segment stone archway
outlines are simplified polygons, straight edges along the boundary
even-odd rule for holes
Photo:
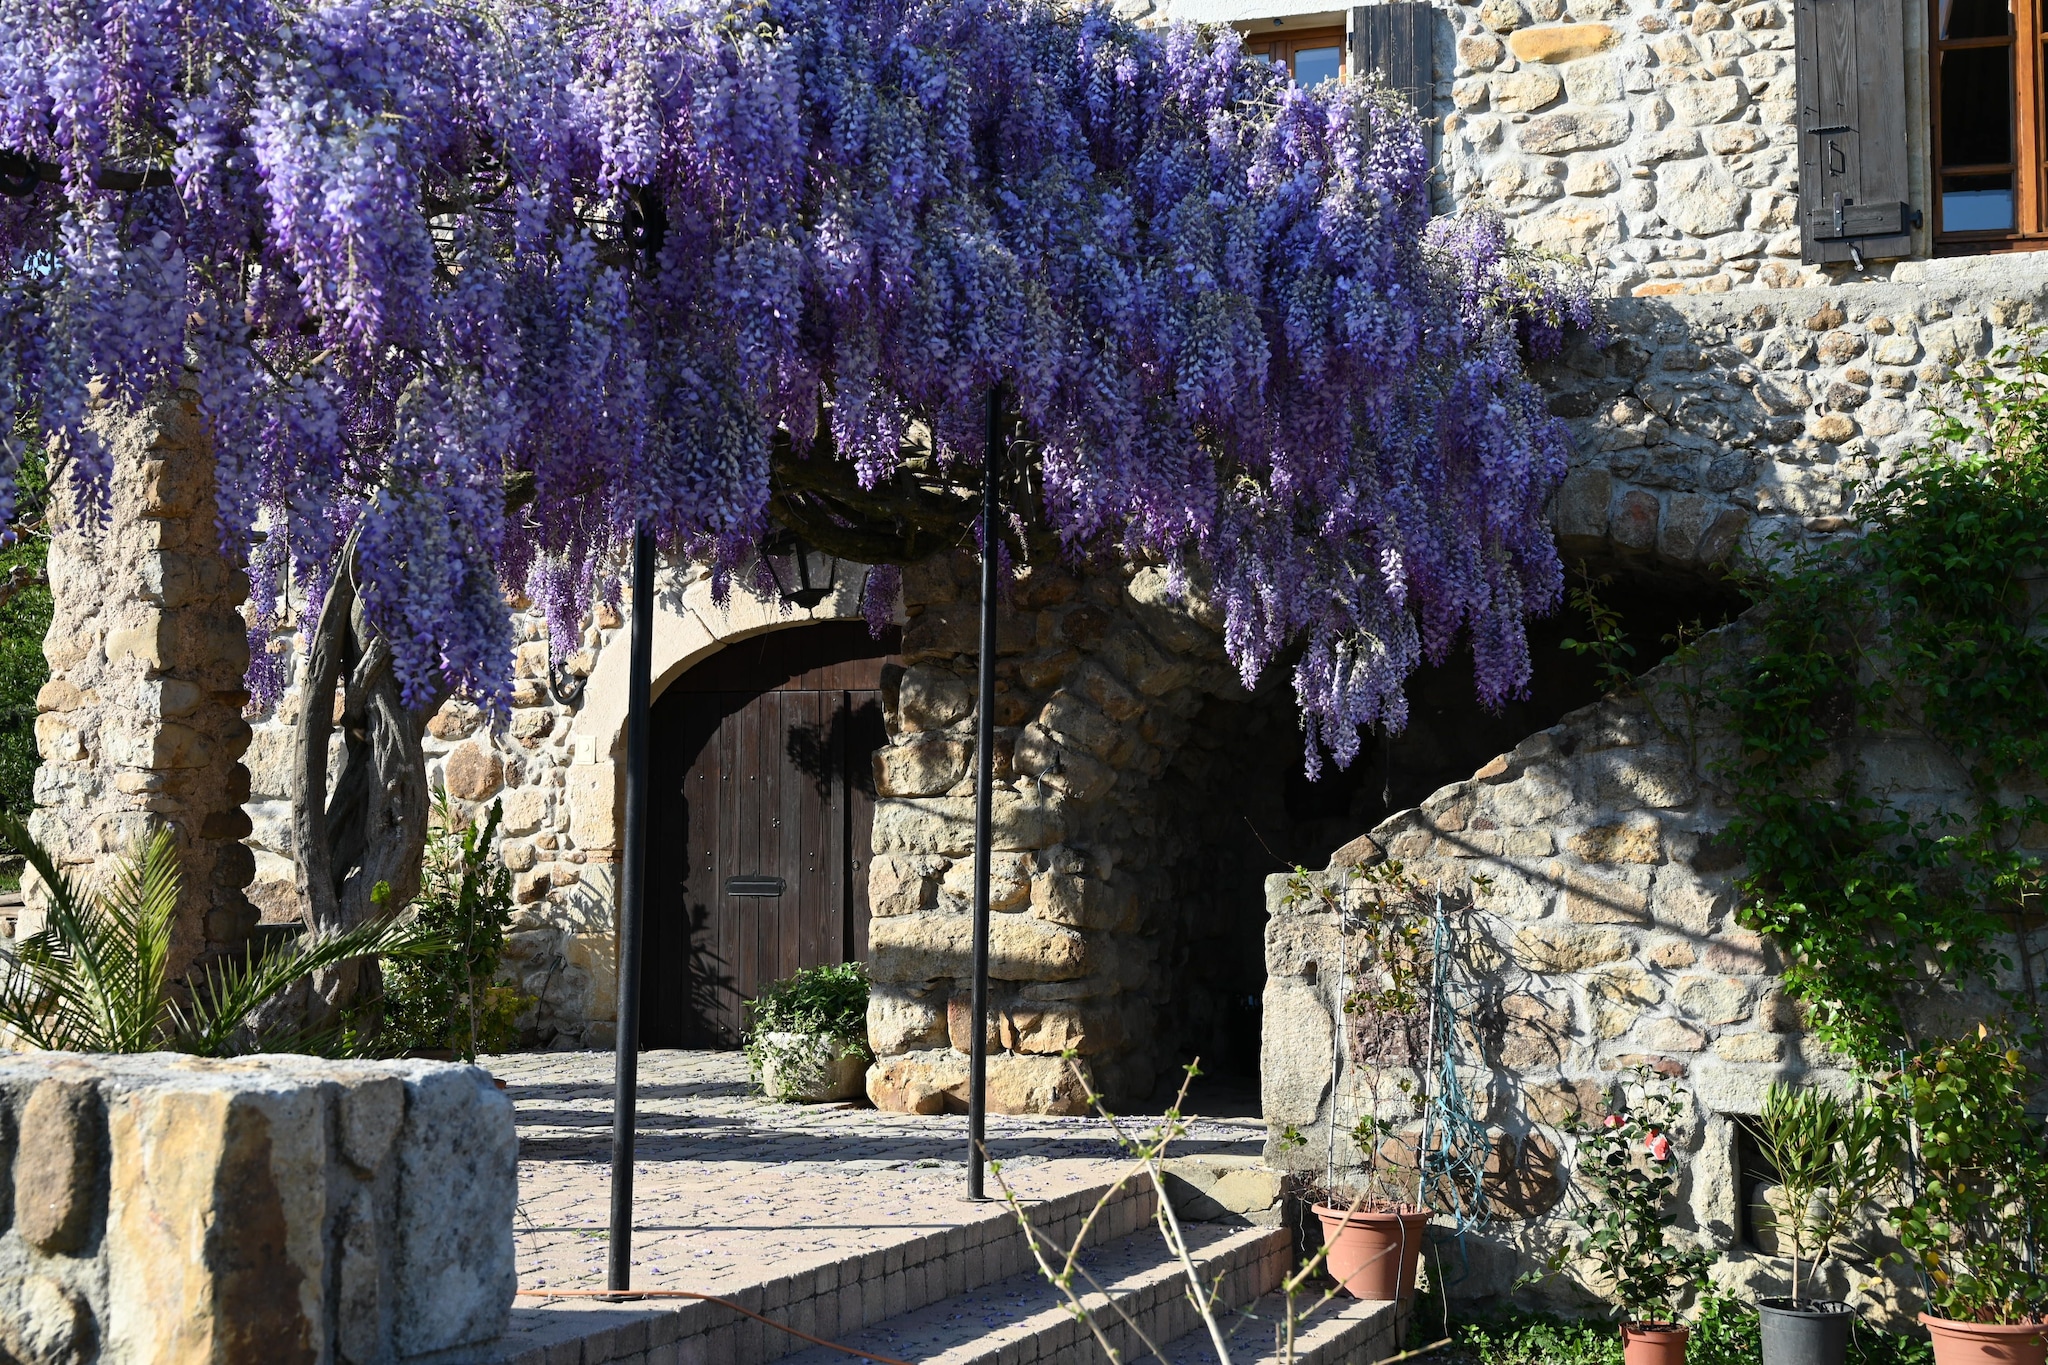
[[[1035,567],[999,607],[990,1099],[994,1108],[1071,1113],[1082,1097],[1062,1052],[1075,1051],[1114,1105],[1146,1100],[1196,1054],[1210,1071],[1256,1066],[1265,880],[1297,863],[1314,868],[1393,809],[1412,804],[1598,693],[1602,682],[1595,663],[1558,646],[1583,625],[1559,616],[1533,630],[1540,678],[1529,699],[1492,718],[1477,707],[1466,662],[1416,675],[1411,728],[1390,747],[1314,788],[1301,779],[1301,739],[1283,665],[1251,696],[1223,655],[1217,618],[1201,601],[1175,602],[1161,570],[1122,568],[1080,574]],[[966,998],[971,928],[974,597],[971,565],[933,559],[905,572],[904,677],[886,715],[893,744],[879,753],[870,965],[873,976],[871,1097],[883,1107],[931,1113],[963,1104],[971,1032]],[[1618,585],[1646,659],[1681,618],[1728,605],[1712,590]]]

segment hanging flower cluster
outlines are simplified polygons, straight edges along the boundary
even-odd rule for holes
[[[1515,252],[1495,221],[1429,219],[1425,149],[1416,125],[1363,82],[1295,90],[1224,31],[1154,30],[1036,0],[617,0],[569,9],[503,0],[360,0],[290,10],[258,0],[0,0],[0,407],[29,409],[87,501],[103,495],[107,456],[92,413],[180,383],[195,390],[215,436],[224,545],[251,543],[255,602],[273,604],[287,568],[317,596],[353,534],[358,577],[412,699],[450,687],[501,698],[509,650],[507,584],[538,600],[565,641],[641,518],[668,544],[730,570],[763,534],[774,438],[850,460],[870,488],[894,472],[912,422],[930,431],[942,462],[979,462],[986,388],[1005,383],[1042,454],[1045,513],[1070,550],[1154,557],[1208,580],[1247,680],[1304,640],[1295,680],[1312,743],[1348,763],[1364,724],[1402,725],[1408,672],[1468,639],[1483,701],[1502,702],[1529,678],[1523,620],[1555,602],[1562,574],[1541,512],[1567,453],[1521,358],[1591,320],[1584,286]]]

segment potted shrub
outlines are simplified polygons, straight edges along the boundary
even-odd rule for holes
[[[863,965],[856,962],[807,968],[769,985],[749,1005],[745,1049],[754,1083],[770,1098],[787,1101],[820,1102],[850,1099],[862,1093],[865,1069],[872,1058],[865,1041],[869,985]]]
[[[2046,1232],[2041,1219],[2048,1206],[2048,1138],[2041,1118],[2028,1113],[2028,1093],[2036,1083],[2016,1051],[1980,1027],[1978,1036],[1926,1046],[1886,1083],[1885,1099],[1894,1121],[1911,1135],[1913,1181],[1903,1205],[1891,1211],[1908,1259],[1920,1273],[1930,1303],[1920,1319],[1933,1337],[1936,1365],[1970,1365],[1997,1360],[2002,1365],[2043,1365],[2044,1312],[2048,1312],[2048,1270],[2036,1259]]]
[[[1677,1321],[1672,1305],[1713,1263],[1716,1254],[1704,1248],[1675,1245],[1669,1236],[1674,1218],[1670,1211],[1678,1181],[1678,1151],[1669,1134],[1683,1107],[1674,1088],[1639,1068],[1614,1091],[1617,1109],[1593,1124],[1576,1118],[1566,1127],[1577,1139],[1576,1174],[1587,1196],[1576,1216],[1585,1231],[1576,1250],[1580,1259],[1591,1264],[1612,1293],[1623,1316],[1624,1357],[1628,1365],[1683,1365],[1688,1329]],[[1637,1093],[1633,1104],[1628,1098],[1631,1085]]]
[[[1311,1204],[1322,1226],[1327,1269],[1347,1294],[1359,1299],[1385,1301],[1411,1298],[1415,1292],[1420,1248],[1430,1219],[1416,1181],[1415,1202],[1407,1202],[1385,1171],[1387,1145],[1396,1140],[1396,1122],[1379,1115],[1381,1105],[1393,1102],[1384,1083],[1388,1056],[1415,1057],[1412,1035],[1422,1008],[1425,918],[1416,911],[1425,889],[1392,861],[1358,871],[1343,895],[1317,885],[1297,867],[1289,897],[1317,897],[1331,910],[1343,937],[1342,956],[1358,962],[1357,975],[1344,994],[1342,1012],[1333,1023],[1335,1048],[1348,1048],[1367,1081],[1364,1089],[1372,1111],[1357,1121],[1350,1134],[1364,1158],[1364,1185],[1354,1191],[1337,1186],[1334,1158],[1319,1199]],[[1413,1109],[1414,1085],[1405,1078],[1396,1084],[1401,1107]]]
[[[1346,1293],[1357,1299],[1383,1301],[1411,1298],[1415,1293],[1420,1248],[1430,1217],[1428,1212],[1391,1195],[1381,1172],[1384,1145],[1393,1138],[1393,1123],[1369,1116],[1356,1123],[1352,1136],[1366,1156],[1366,1187],[1354,1193],[1332,1189],[1312,1207],[1322,1226],[1328,1271]]]
[[[1754,1128],[1760,1147],[1779,1173],[1775,1226],[1782,1248],[1791,1256],[1790,1295],[1758,1299],[1763,1365],[1842,1365],[1846,1358],[1853,1312],[1847,1303],[1811,1294],[1815,1275],[1849,1221],[1889,1185],[1895,1166],[1889,1130],[1879,1106],[1864,1100],[1846,1101],[1820,1090],[1772,1084]]]

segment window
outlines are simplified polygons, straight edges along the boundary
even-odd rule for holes
[[[1931,0],[1937,245],[1945,253],[2016,247],[2048,246],[2048,216],[2044,216],[2040,96],[2044,66],[2041,0]]]
[[[1244,50],[1249,55],[1284,67],[1295,84],[1307,88],[1344,75],[1344,31],[1338,27],[1270,35],[1255,33],[1246,35]]]

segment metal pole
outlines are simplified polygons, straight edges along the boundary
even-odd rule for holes
[[[616,905],[618,967],[613,1150],[607,1288],[613,1291],[630,1290],[639,1011],[644,914],[649,770],[654,541],[644,519],[636,528],[633,545],[624,842]]]
[[[984,1142],[986,1107],[986,1033],[989,955],[995,683],[997,636],[998,495],[1001,447],[1001,402],[999,386],[992,385],[987,394],[986,445],[981,516],[981,602],[978,695],[976,718],[976,788],[969,1112],[968,1199],[983,1200],[984,1194]]]

